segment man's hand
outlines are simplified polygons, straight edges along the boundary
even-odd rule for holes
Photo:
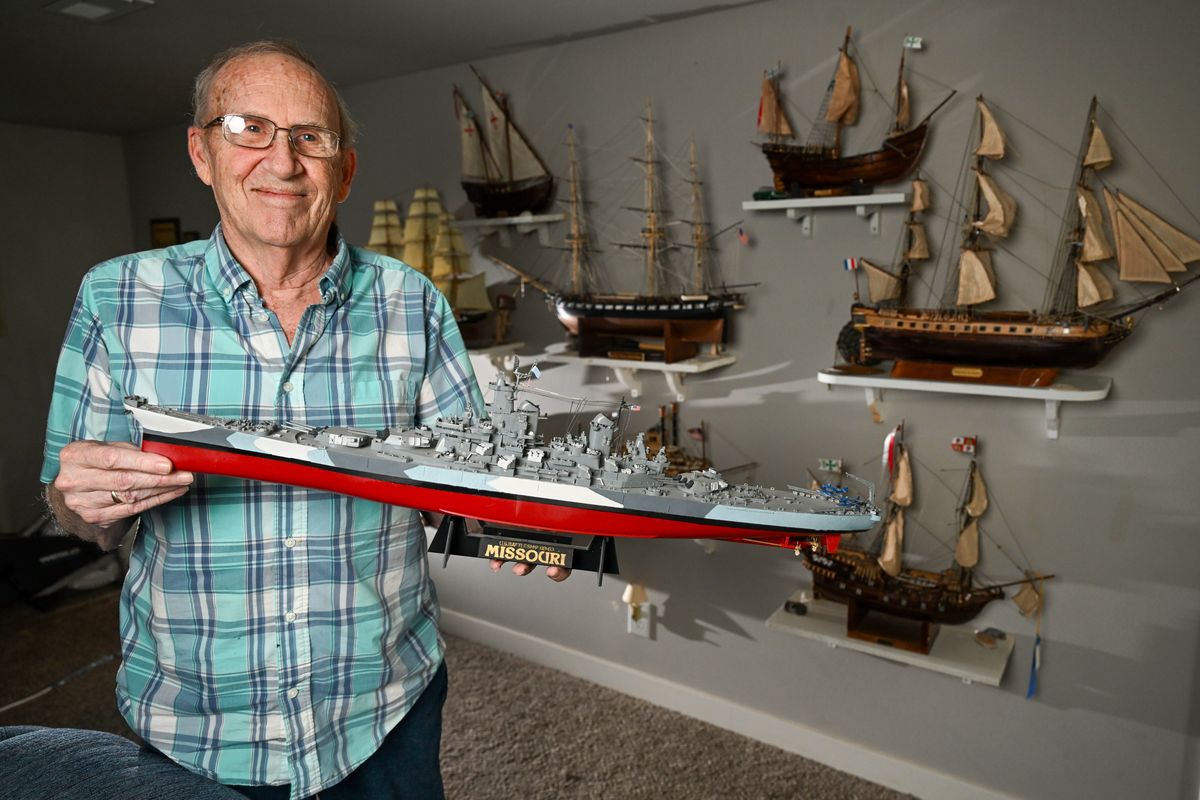
[[[182,496],[194,481],[191,472],[177,472],[169,459],[161,455],[142,452],[130,443],[106,443],[86,440],[69,443],[61,450],[59,476],[47,489],[47,498],[60,526],[65,530],[85,540],[95,542],[107,551],[116,547],[134,517],[147,510]]]
[[[564,567],[554,566],[550,566],[546,568],[546,577],[555,582],[561,582],[567,579],[571,574],[572,570]],[[517,562],[513,564],[512,571],[515,574],[521,576],[527,575],[534,571],[535,565],[522,562]],[[497,572],[501,570],[506,561],[495,559],[490,559],[489,567],[493,572]]]

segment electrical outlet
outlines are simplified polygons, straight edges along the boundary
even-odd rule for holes
[[[626,615],[628,633],[648,639],[652,639],[651,629],[654,606],[648,603],[640,605],[640,612],[636,620],[631,612]]]

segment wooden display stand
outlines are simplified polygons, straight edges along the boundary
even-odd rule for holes
[[[702,344],[709,345],[714,355],[723,337],[724,323],[723,319],[707,320],[641,320],[628,324],[619,324],[609,319],[584,317],[579,320],[578,351],[581,356],[634,361],[651,361],[674,363],[698,356]]]
[[[995,385],[1029,387],[1045,387],[1053,385],[1058,373],[1057,368],[1033,368],[962,365],[906,360],[896,360],[890,373],[892,377]]]
[[[925,655],[929,654],[940,629],[939,624],[908,619],[865,608],[851,600],[847,604],[847,637],[917,653]]]

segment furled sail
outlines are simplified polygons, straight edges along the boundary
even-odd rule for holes
[[[790,138],[794,136],[794,132],[779,98],[775,75],[765,71],[762,86],[757,125],[757,132],[765,135]]]
[[[981,116],[981,138],[979,146],[975,151],[975,155],[996,160],[1002,159],[1005,155],[1006,149],[1006,138],[1002,130],[998,125],[990,109],[980,96],[977,100],[977,106]]]
[[[931,206],[931,199],[928,184],[925,180],[919,179],[912,179],[912,197],[910,207],[911,213],[920,213],[928,210]]]
[[[892,486],[889,498],[894,504],[904,507],[910,506],[914,499],[912,470],[907,449],[902,447],[900,457],[896,467],[896,474],[892,481]]]
[[[964,568],[974,567],[979,561],[979,533],[978,522],[975,518],[971,518],[961,531],[958,537],[955,549],[955,561]]]
[[[1110,166],[1113,162],[1113,157],[1105,136],[1099,127],[1093,123],[1091,134],[1083,162],[1083,166],[1099,170]]]
[[[894,300],[900,296],[903,284],[902,280],[898,277],[865,259],[860,260],[868,278],[868,290],[871,301],[876,303],[888,300]]]
[[[1173,253],[1184,264],[1200,260],[1200,242],[1172,225],[1144,206],[1135,201],[1123,192],[1117,191],[1118,202],[1149,228]]]
[[[1129,211],[1119,203],[1106,187],[1103,191],[1110,216],[1110,223],[1114,234],[1116,254],[1119,267],[1119,278],[1124,281],[1136,282],[1173,283],[1167,270],[1139,232]]]
[[[857,121],[859,110],[859,94],[860,86],[857,66],[843,49],[840,53],[834,80],[834,86],[825,117],[825,121],[845,125],[854,125]]]
[[[433,253],[436,242],[437,222],[442,212],[442,208],[437,190],[429,187],[419,187],[415,192],[404,227],[404,251],[403,260],[410,265],[428,275],[432,269]]]
[[[520,181],[545,175],[546,171],[528,143],[510,120],[507,113],[487,86],[483,85],[482,90],[485,113],[487,117],[489,129],[488,142],[493,156],[500,168],[501,181]]]
[[[475,116],[456,87],[453,92],[456,118],[460,126],[461,147],[462,177],[467,180],[480,181],[489,177],[485,162],[486,143],[480,130]]]
[[[921,222],[914,221],[907,223],[909,231],[909,246],[904,258],[913,261],[925,260],[931,257],[926,233],[924,226]]]
[[[956,304],[962,306],[972,305],[988,301],[996,297],[994,272],[992,268],[990,251],[984,250],[975,250],[967,248],[962,250],[959,265],[959,278]]]
[[[988,509],[988,493],[981,472],[972,461],[970,495],[969,499],[964,505],[965,512],[972,518],[979,518]]]
[[[403,228],[396,203],[391,200],[376,200],[373,207],[374,213],[367,247],[372,250],[396,258],[401,258],[403,250]]]
[[[1083,309],[1114,298],[1114,291],[1111,283],[1098,267],[1092,264],[1085,263],[1081,260],[1076,263],[1077,271],[1077,306]]]
[[[1082,186],[1077,186],[1077,193],[1080,212],[1084,222],[1084,234],[1081,252],[1077,260],[1086,263],[1091,263],[1113,258],[1113,249],[1103,229],[1101,210],[1097,199],[1091,190]]]
[[[994,238],[1002,238],[1007,237],[1015,220],[1017,205],[1015,199],[1001,189],[990,176],[978,170],[973,170],[979,183],[979,187],[987,203],[988,209],[985,218],[973,222],[974,227]]]
[[[885,573],[893,577],[899,576],[902,566],[902,555],[905,521],[903,508],[895,508],[888,520],[885,527],[884,540],[882,551],[878,558],[878,562]]]
[[[895,131],[902,131],[906,129],[911,119],[911,111],[909,91],[908,85],[903,73],[903,59],[901,65],[901,71],[898,82],[897,99],[897,110],[895,124]]]

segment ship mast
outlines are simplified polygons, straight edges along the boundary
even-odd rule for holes
[[[587,247],[587,238],[582,224],[581,205],[575,135],[573,127],[568,129],[569,179],[569,212],[570,226],[566,240],[569,246],[571,255],[571,290],[574,295],[582,294],[584,290],[584,268],[583,264]]]
[[[693,230],[692,236],[694,249],[693,262],[693,289],[697,294],[706,290],[706,276],[705,272],[706,260],[705,253],[709,246],[708,226],[704,218],[702,192],[698,171],[694,135],[690,141],[689,161],[691,176],[690,182],[692,186],[691,200],[692,204],[692,218],[691,223]]]
[[[1073,280],[1075,256],[1082,245],[1084,220],[1077,201],[1075,187],[1089,189],[1091,169],[1085,165],[1087,148],[1096,125],[1097,98],[1093,96],[1090,104],[1071,185],[1072,189],[1068,194],[1066,211],[1063,215],[1053,268],[1041,309],[1041,314],[1059,313],[1068,314],[1077,310],[1077,299]]]
[[[646,295],[653,298],[659,291],[659,251],[664,235],[659,224],[656,192],[656,163],[654,154],[653,108],[648,100],[646,106],[646,137],[645,154],[643,162],[645,169],[645,194],[646,222],[642,232],[642,237],[646,251],[645,259],[646,269]]]

